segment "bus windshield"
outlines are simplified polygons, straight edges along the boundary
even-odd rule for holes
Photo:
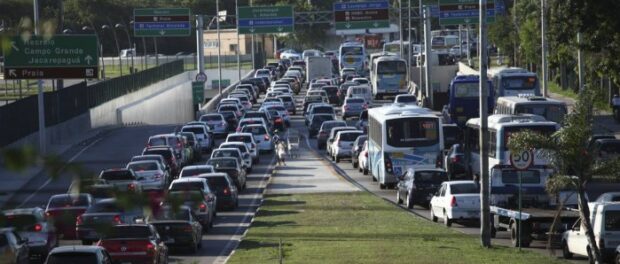
[[[454,83],[454,91],[455,97],[459,98],[474,97],[479,97],[479,83],[477,82],[472,82],[470,83]]]
[[[503,89],[508,90],[518,90],[535,89],[537,85],[537,78],[534,76],[515,76],[513,77],[503,77],[502,80],[502,85]]]
[[[379,74],[397,74],[395,73],[405,74],[406,72],[406,63],[402,61],[383,61],[378,63],[377,72]]]
[[[554,104],[550,105],[539,104],[537,105],[532,104],[530,105],[519,105],[515,107],[515,114],[533,114],[542,116],[546,119],[553,122],[560,123],[563,121],[565,115],[566,115],[567,111],[566,107],[559,105]]]
[[[341,54],[344,55],[362,55],[364,54],[363,49],[362,47],[342,47],[341,50]]]
[[[439,143],[439,130],[438,119],[434,118],[423,118],[417,117],[415,118],[404,118],[394,119],[386,121],[387,140],[387,144],[394,147],[415,147],[430,146]]]
[[[510,138],[512,134],[525,131],[527,130],[532,131],[537,133],[541,133],[544,135],[549,136],[556,131],[556,129],[555,125],[540,125],[536,126],[521,126],[505,127],[504,130],[504,140],[503,149],[504,151],[508,151],[508,147],[507,146]]]
[[[387,52],[392,52],[396,53],[400,52],[400,45],[398,44],[385,44],[384,47],[384,51]]]

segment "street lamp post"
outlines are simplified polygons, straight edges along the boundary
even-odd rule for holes
[[[128,41],[129,49],[131,52],[130,57],[131,55],[131,62],[130,73],[133,73],[134,69],[134,54],[135,50],[133,49],[133,45],[131,39],[128,29],[124,24],[118,23],[115,26],[116,29],[123,29],[123,30],[126,34]]]
[[[145,70],[145,66],[147,63],[147,49],[146,42],[144,37],[141,37],[141,39],[143,46],[143,59],[141,60],[142,62],[142,70]],[[130,23],[130,27],[133,28],[134,22],[134,20],[132,20],[128,23]],[[137,54],[137,50],[136,48],[136,52]],[[134,45],[135,47],[135,42]]]
[[[120,54],[120,48],[119,43],[116,34],[117,33],[113,30],[111,30],[113,34],[113,36],[115,40],[116,47],[119,60],[120,72],[121,77],[123,75],[122,66],[122,60]],[[112,28],[108,25],[103,25],[102,28],[102,30],[107,30]]]

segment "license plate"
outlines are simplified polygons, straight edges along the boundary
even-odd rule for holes
[[[174,238],[171,238],[167,239],[165,243],[175,243],[175,239]]]

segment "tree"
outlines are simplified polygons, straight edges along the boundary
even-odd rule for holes
[[[578,196],[578,205],[579,213],[590,248],[592,257],[597,264],[602,262],[600,251],[594,237],[588,204],[586,198],[586,185],[592,180],[594,175],[609,175],[613,177],[620,177],[620,159],[601,161],[594,158],[588,149],[588,144],[592,135],[594,94],[590,91],[585,91],[579,94],[579,98],[572,112],[565,117],[564,127],[550,136],[538,134],[531,131],[517,133],[511,137],[508,146],[511,152],[520,152],[533,149],[537,149],[551,161],[556,174],[546,184],[553,189],[572,188],[576,189]]]

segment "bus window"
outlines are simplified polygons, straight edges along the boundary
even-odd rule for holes
[[[542,104],[538,105],[521,105],[517,106],[515,110],[515,114],[523,114],[523,113],[539,115],[550,121],[558,123],[562,123],[563,119],[566,114],[566,109],[559,105],[547,105]]]
[[[537,84],[537,80],[536,77],[517,76],[519,77],[506,77],[502,78],[502,87],[506,90],[515,90],[534,89]]]
[[[479,83],[456,83],[454,84],[455,92],[455,97],[459,98],[470,97],[479,97]]]
[[[379,62],[377,69],[377,74],[386,74],[405,73],[406,71],[406,65],[407,64],[402,61],[381,61],[383,62]]]
[[[386,121],[387,144],[394,147],[419,147],[437,144],[439,141],[438,119],[432,118],[403,118]]]
[[[364,54],[363,49],[362,47],[342,47],[341,50],[341,55],[362,55]]]

